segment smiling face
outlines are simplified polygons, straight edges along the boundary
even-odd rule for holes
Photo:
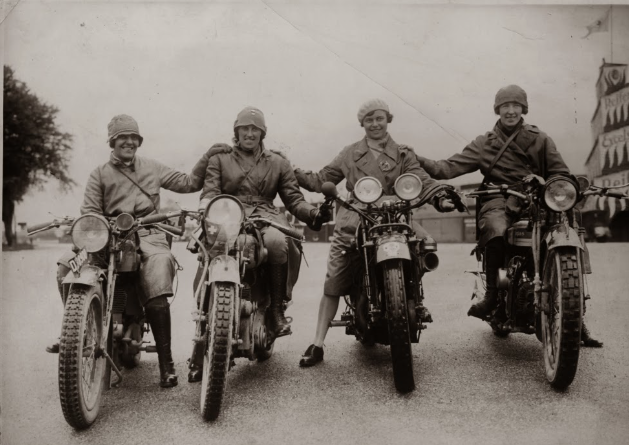
[[[510,129],[516,126],[520,120],[522,115],[523,109],[522,105],[514,102],[507,102],[499,107],[500,120],[503,126]]]
[[[262,130],[253,125],[238,126],[237,129],[238,139],[240,147],[248,151],[254,150],[260,143],[261,138],[262,134]]]
[[[114,156],[124,162],[128,162],[132,161],[138,148],[140,144],[140,137],[136,134],[129,133],[118,135],[114,140],[114,146],[113,148]]]
[[[377,140],[385,137],[387,133],[388,121],[388,116],[385,110],[376,110],[370,114],[365,117],[362,123],[368,138]]]

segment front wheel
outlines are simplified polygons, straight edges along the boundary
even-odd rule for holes
[[[558,389],[565,389],[571,384],[576,374],[579,356],[581,326],[583,305],[582,301],[582,277],[578,251],[574,249],[553,249],[549,254],[544,269],[544,285],[548,287],[548,313],[541,312],[542,338],[546,376],[551,385]]]
[[[107,362],[99,350],[103,333],[102,318],[101,290],[97,286],[85,289],[71,289],[66,302],[60,341],[59,362],[59,390],[62,409],[66,421],[75,429],[84,429],[90,426],[95,420],[99,412],[101,396],[104,382],[107,375]]]
[[[415,388],[413,368],[413,363],[409,324],[407,310],[402,262],[398,260],[390,260],[383,263],[384,287],[387,309],[387,315],[393,372],[396,389],[401,392],[409,392]]]
[[[234,313],[235,285],[231,283],[212,283],[210,289],[211,295],[206,334],[208,338],[204,359],[201,393],[201,407],[202,415],[205,420],[215,420],[220,413],[221,405],[226,385],[226,380],[231,356],[234,319]]]

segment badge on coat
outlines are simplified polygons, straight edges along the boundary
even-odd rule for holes
[[[383,160],[379,162],[379,166],[380,168],[383,172],[387,172],[393,169],[393,167],[389,162],[388,160]]]

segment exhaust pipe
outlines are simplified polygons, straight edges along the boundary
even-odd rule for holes
[[[436,253],[432,252],[428,252],[420,257],[421,269],[424,272],[429,272],[433,271],[437,269],[439,264],[439,259]]]

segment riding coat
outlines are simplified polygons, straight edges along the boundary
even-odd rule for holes
[[[316,207],[306,202],[300,189],[289,161],[281,155],[267,149],[261,144],[251,153],[245,151],[237,145],[233,149],[214,155],[209,159],[201,199],[202,208],[212,198],[220,194],[235,196],[243,205],[247,216],[257,216],[269,219],[285,226],[290,226],[285,213],[273,205],[273,201],[278,194],[288,211],[302,221],[310,225]],[[287,299],[291,299],[292,289],[297,280],[300,266],[300,252],[293,240],[289,241],[283,233],[273,227],[267,226],[261,229],[263,240],[268,252],[268,264],[284,264],[288,262]]]
[[[333,161],[318,172],[304,171],[296,168],[295,173],[300,186],[307,190],[320,193],[322,184],[328,181],[337,184],[346,178],[346,187],[349,192],[353,192],[356,182],[367,175],[376,178],[382,184],[384,195],[395,196],[394,187],[395,180],[403,173],[413,173],[421,179],[425,190],[435,183],[421,167],[412,151],[406,147],[398,145],[389,135],[383,142],[382,150],[377,156],[369,147],[366,138],[345,147]],[[360,220],[359,214],[340,206],[337,215],[337,220],[334,231],[334,238],[331,244],[324,290],[325,295],[336,296],[346,295],[351,288],[355,264],[361,260],[351,254],[351,244]],[[429,236],[419,224],[412,223],[419,239]],[[361,206],[354,198],[350,196],[350,201]]]
[[[486,183],[514,185],[530,173],[546,178],[556,175],[569,175],[569,170],[551,138],[535,126],[522,122],[520,131],[489,172],[490,165],[508,138],[499,120],[493,130],[479,136],[458,153],[445,160],[434,161],[417,155],[424,169],[435,179],[450,179],[479,170],[484,175]],[[483,246],[494,237],[503,236],[513,217],[518,216],[510,211],[509,203],[500,194],[482,199],[479,216],[479,227],[480,233],[479,246]]]
[[[208,159],[208,152],[197,162],[190,175],[176,171],[156,161],[136,155],[128,166],[112,155],[109,161],[92,171],[87,183],[83,202],[80,209],[81,214],[94,213],[106,216],[116,216],[122,213],[128,213],[138,218],[159,212],[160,196],[160,188],[180,193],[191,193],[201,189]],[[173,294],[172,285],[175,273],[175,261],[164,233],[154,229],[139,229],[141,262],[140,281],[144,295],[140,297],[144,305],[149,299],[164,295],[169,296]],[[59,260],[59,264],[68,267],[67,261],[74,255],[70,253]]]

